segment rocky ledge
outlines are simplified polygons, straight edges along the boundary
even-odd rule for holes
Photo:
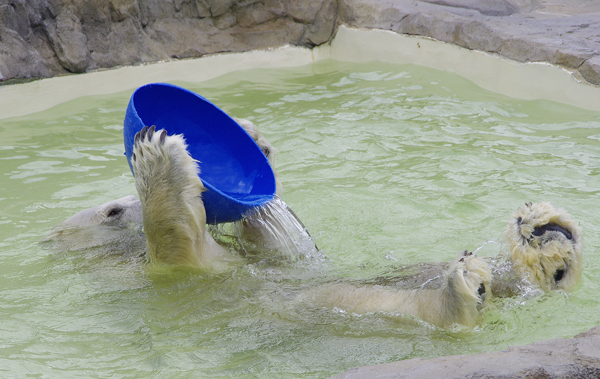
[[[501,379],[596,379],[600,378],[600,327],[596,327],[571,339],[558,339],[539,342],[523,347],[512,347],[505,351],[491,352],[467,356],[463,355],[442,357],[426,360],[416,358],[393,363],[355,368],[330,379],[365,379],[369,378],[388,379],[466,379],[470,378]]]
[[[594,85],[600,84],[600,3],[582,0],[278,0],[0,0],[0,80],[41,78],[126,65],[202,56],[206,54],[261,49],[289,44],[310,47],[325,43],[331,39],[339,25],[390,30],[400,33],[430,37],[471,49],[490,52],[521,62],[547,62],[567,68]]]

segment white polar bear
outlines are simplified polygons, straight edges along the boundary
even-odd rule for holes
[[[142,228],[142,211],[141,204],[135,196],[131,195],[84,210],[72,216],[53,229],[46,238],[46,242],[51,243],[56,251],[74,251],[86,249],[94,249],[109,255],[120,255],[124,257],[140,256],[144,254],[146,247],[145,237]]]
[[[477,324],[479,311],[483,306],[486,299],[492,295],[490,285],[492,277],[490,268],[484,260],[471,253],[465,251],[458,256],[444,273],[439,287],[434,289],[426,288],[407,289],[395,288],[391,285],[358,285],[343,283],[325,284],[303,295],[303,300],[315,306],[340,309],[352,313],[389,312],[415,316],[425,321],[441,327],[448,327],[454,324],[458,324],[473,328]]]
[[[79,250],[100,247],[109,254],[124,254],[138,256],[144,255],[146,248],[145,237],[142,231],[142,204],[135,196],[131,195],[81,211],[54,228],[47,238],[53,243],[56,250]],[[285,257],[295,259],[308,252],[313,252],[318,250],[303,224],[291,209],[277,196],[274,202],[279,206],[270,208],[260,208],[248,213],[244,218],[233,224],[233,232],[244,250],[253,251],[267,249]],[[249,120],[234,118],[254,140],[273,167],[274,159],[274,155],[278,152]],[[276,181],[276,195],[280,195],[282,190],[277,171],[273,168]],[[211,227],[213,233],[222,233],[224,229]]]
[[[507,261],[502,257],[483,258],[470,255],[458,258],[449,268],[439,263],[422,264],[404,268],[394,277],[383,280],[384,285],[325,284],[310,292],[309,303],[319,306],[336,308],[355,313],[382,312],[394,312],[413,315],[439,326],[446,327],[454,323],[471,327],[475,326],[477,315],[484,301],[492,295],[503,297],[520,294],[524,286],[534,285],[546,292],[554,290],[571,291],[580,279],[582,271],[582,234],[578,225],[565,210],[555,208],[548,202],[526,204],[511,215],[506,234],[510,254]],[[436,282],[438,277],[443,279],[436,289],[426,289],[429,283]]]

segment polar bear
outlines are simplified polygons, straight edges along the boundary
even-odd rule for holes
[[[348,284],[326,284],[313,291],[310,300],[315,305],[332,308],[336,308],[355,313],[380,312],[395,312],[413,315],[439,326],[446,327],[454,323],[471,327],[475,325],[478,313],[487,297],[494,296],[506,297],[521,294],[523,287],[534,285],[546,292],[557,290],[571,291],[579,281],[582,271],[582,232],[578,225],[566,211],[554,207],[546,202],[525,204],[512,214],[505,232],[508,243],[508,261],[504,256],[482,258],[465,253],[452,263],[449,268],[439,263],[422,264],[403,268],[391,279],[375,280],[383,284],[358,285]],[[436,289],[429,289],[430,283],[436,282],[438,277],[443,279]],[[422,287],[415,290],[409,287]]]
[[[131,195],[84,210],[71,217],[53,229],[46,239],[53,243],[56,250],[79,250],[93,248],[102,248],[108,254],[125,254],[129,256],[144,256],[146,249],[145,235],[142,229],[142,204],[135,196]],[[296,258],[309,251],[317,251],[316,246],[303,224],[292,210],[279,197],[283,190],[277,171],[273,168],[276,181],[276,198],[274,202],[279,206],[271,209],[261,208],[248,213],[243,219],[233,224],[233,232],[239,243],[246,252],[267,249],[286,258]],[[251,121],[233,117],[254,140],[273,167],[274,157],[278,152],[260,132]],[[224,230],[210,226],[210,230],[217,236]]]
[[[465,251],[456,257],[442,276],[442,280],[438,288],[428,288],[424,285],[420,288],[412,289],[396,288],[392,285],[359,285],[343,283],[325,284],[313,290],[309,291],[303,296],[305,301],[315,306],[340,309],[347,312],[360,314],[378,312],[389,312],[415,316],[425,321],[440,327],[448,327],[454,324],[458,324],[473,328],[477,323],[480,309],[484,306],[484,301],[492,295],[490,285],[492,278],[490,267],[484,260],[471,253]]]
[[[536,285],[546,292],[557,290],[571,291],[581,278],[583,261],[581,229],[566,211],[553,207],[550,203],[542,202],[540,203],[527,203],[510,216],[510,220],[506,229],[511,264],[518,275]]]
[[[167,131],[163,129],[155,132],[155,126],[142,128],[135,136],[131,163],[135,179],[135,185],[141,205],[144,231],[146,236],[149,261],[153,264],[179,266],[183,265],[208,269],[223,270],[240,259],[216,243],[206,228],[206,214],[201,195],[205,188],[199,177],[199,167],[196,161],[189,155],[185,141],[181,135],[168,136]]]

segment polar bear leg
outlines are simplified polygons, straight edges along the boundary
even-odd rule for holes
[[[145,127],[136,134],[131,161],[135,177],[135,184],[142,206],[143,225],[146,236],[150,262],[161,265],[186,265],[207,268],[222,268],[223,264],[231,258],[228,252],[217,244],[206,230],[206,219],[205,210],[201,197],[204,187],[198,176],[199,170],[197,163],[186,150],[187,146],[181,135],[168,136],[166,130],[155,131],[155,127]]]
[[[425,321],[441,327],[445,327],[455,324],[461,324],[473,328],[476,324],[479,310],[486,298],[491,295],[490,287],[491,275],[490,268],[484,260],[470,253],[465,252],[459,255],[446,271],[444,280],[441,288],[433,289],[397,289],[390,286],[372,285],[358,285],[342,283],[328,284],[323,285],[305,295],[307,301],[321,307],[336,308],[353,313],[391,312],[415,316]]]

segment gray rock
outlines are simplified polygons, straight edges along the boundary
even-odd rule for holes
[[[451,43],[470,49],[495,53],[507,58],[522,62],[547,62],[575,70],[581,68],[580,76],[592,84],[599,84],[600,77],[592,61],[588,64],[583,63],[600,54],[600,3],[593,4],[581,0],[567,1],[547,1],[543,3],[533,0],[424,0],[420,1],[402,0],[393,1],[381,0],[340,0],[339,15],[340,22],[354,27],[387,29],[405,34],[424,36]]]
[[[340,24],[364,28],[379,28],[407,34],[426,36],[470,49],[485,51],[523,62],[548,62],[572,69],[583,79],[598,86],[600,78],[595,59],[600,53],[600,3],[582,0],[404,0],[177,0],[3,0],[0,4],[0,23],[4,37],[0,42],[0,80],[50,76],[161,60],[194,57],[216,52],[241,51],[292,44],[309,47],[327,42]]]
[[[44,63],[41,55],[14,30],[1,25],[0,26],[0,55],[0,81],[17,78],[24,79],[34,77],[50,77],[51,73]]]
[[[337,19],[337,0],[287,1],[269,0],[93,0],[4,0],[0,2],[0,34],[7,37],[0,39],[0,80],[45,77],[139,63],[201,56],[205,54],[232,51],[244,51],[292,44],[310,47],[327,42],[334,33]]]
[[[393,363],[356,368],[335,376],[331,379],[365,379],[369,378],[388,379],[436,379],[440,378],[453,379],[481,378],[492,379],[576,379],[596,379],[600,377],[600,327],[596,327],[571,339],[559,339],[544,341],[521,347],[512,347],[505,351],[493,352],[471,355],[465,355],[442,357],[426,360],[418,358]]]
[[[581,66],[579,70],[584,79],[591,83],[596,85],[600,85],[600,56],[595,56],[586,60]]]
[[[62,12],[54,20],[50,19],[43,22],[48,38],[58,60],[63,67],[70,72],[75,73],[80,73],[85,72],[89,64],[90,58],[90,54],[87,45],[87,38],[83,30],[82,24],[77,16],[68,8],[64,8]]]

